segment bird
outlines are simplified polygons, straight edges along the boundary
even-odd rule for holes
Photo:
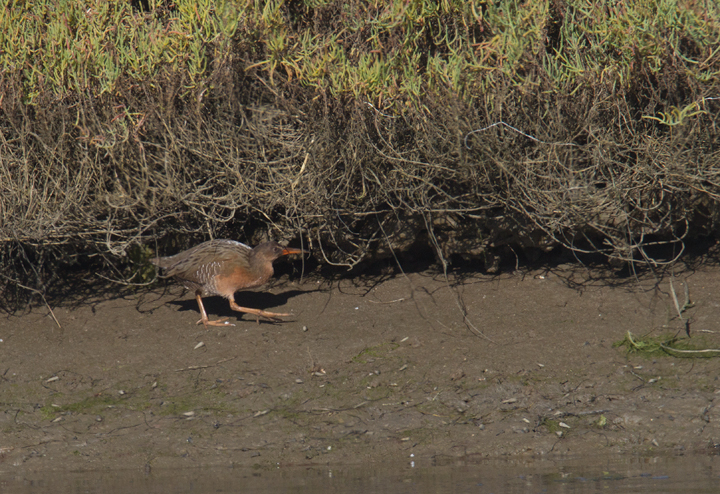
[[[234,325],[227,322],[227,317],[215,320],[209,320],[202,301],[203,296],[219,295],[227,299],[232,310],[255,315],[259,324],[261,316],[277,322],[280,317],[287,317],[293,314],[268,312],[260,309],[241,307],[235,301],[234,295],[237,290],[259,287],[267,282],[274,272],[273,262],[281,256],[304,253],[302,249],[284,247],[273,241],[262,243],[253,248],[240,242],[226,239],[215,239],[203,243],[172,256],[152,258],[150,262],[165,271],[161,278],[174,278],[186,288],[194,291],[202,318],[196,324],[203,324],[207,330],[209,326],[221,326]]]

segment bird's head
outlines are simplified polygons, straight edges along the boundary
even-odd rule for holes
[[[272,262],[284,255],[297,254],[304,254],[303,250],[295,248],[284,247],[274,241],[270,241],[258,245],[253,250],[252,254],[255,256],[267,261]]]

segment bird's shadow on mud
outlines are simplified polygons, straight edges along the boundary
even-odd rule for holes
[[[283,308],[291,298],[307,292],[300,290],[291,290],[276,294],[265,292],[240,291],[235,293],[235,302],[242,307],[287,313],[289,311]],[[203,304],[210,320],[223,317],[242,319],[244,314],[249,319],[254,319],[255,315],[238,312],[231,309],[227,300],[219,296],[203,297]],[[193,292],[186,292],[182,300],[174,300],[166,303],[169,305],[178,307],[179,312],[191,311],[200,317],[199,308]],[[273,322],[261,317],[259,321]]]

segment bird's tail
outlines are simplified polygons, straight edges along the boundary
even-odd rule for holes
[[[149,259],[151,260],[149,261],[154,265],[160,268],[164,268],[168,267],[169,263],[169,257],[157,257]]]
[[[170,263],[170,257],[157,257],[149,259],[152,264],[156,266],[162,270],[166,270]],[[162,279],[169,278],[166,272],[158,272],[157,277]]]

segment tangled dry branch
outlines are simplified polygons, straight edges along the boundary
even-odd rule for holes
[[[3,298],[16,300],[21,285],[45,292],[54,282],[57,269],[101,259],[115,277],[137,274],[122,267],[140,246],[159,246],[164,252],[185,247],[202,238],[228,236],[254,243],[268,237],[289,240],[301,236],[323,262],[351,268],[367,258],[382,258],[423,245],[447,263],[455,255],[481,259],[492,268],[505,247],[547,251],[559,245],[581,252],[595,252],[622,261],[668,262],[672,259],[652,249],[664,244],[675,245],[678,254],[686,237],[714,231],[720,190],[718,101],[697,95],[704,111],[683,125],[670,128],[642,118],[626,102],[596,88],[588,97],[545,100],[541,92],[532,97],[510,90],[498,91],[492,112],[486,105],[464,103],[453,95],[428,95],[423,104],[398,111],[397,101],[379,108],[366,102],[312,99],[299,88],[292,96],[280,97],[261,84],[244,85],[234,93],[222,84],[203,101],[182,105],[168,105],[180,82],[168,80],[156,94],[124,94],[124,106],[90,98],[70,105],[4,106],[0,134],[0,245],[0,264],[8,279]]]

